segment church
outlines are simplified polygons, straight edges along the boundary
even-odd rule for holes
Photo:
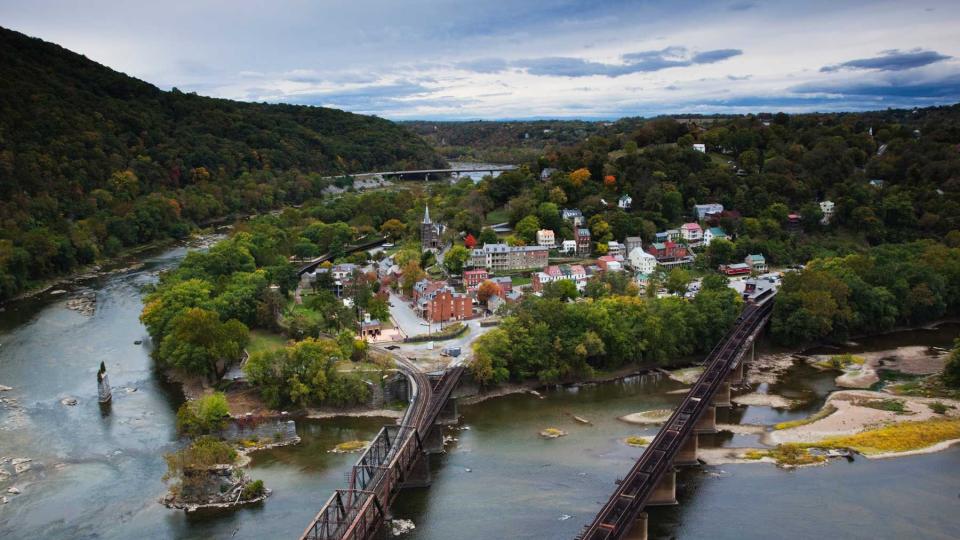
[[[429,208],[427,205],[420,228],[421,238],[421,251],[435,251],[440,249],[442,245],[442,235],[445,227],[441,224],[432,222],[429,213]]]

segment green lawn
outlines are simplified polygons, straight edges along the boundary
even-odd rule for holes
[[[509,221],[510,218],[509,213],[506,209],[503,208],[492,211],[486,215],[485,225],[489,225],[501,223]]]
[[[287,339],[283,336],[262,330],[250,330],[250,340],[246,350],[252,355],[259,352],[266,352],[280,349],[286,345]]]

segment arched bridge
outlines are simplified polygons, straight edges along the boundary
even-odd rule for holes
[[[646,514],[642,512],[646,506],[676,504],[675,490],[676,466],[697,464],[698,433],[711,433],[716,431],[716,406],[730,406],[730,382],[739,383],[743,378],[743,357],[769,319],[772,310],[775,291],[771,289],[744,309],[735,327],[728,332],[706,359],[705,370],[648,447],[623,479],[618,480],[613,493],[591,522],[577,538],[581,540],[646,539]]]
[[[389,505],[401,488],[429,486],[430,477],[429,463],[426,454],[443,451],[442,434],[439,424],[445,421],[444,416],[456,418],[455,402],[449,399],[466,369],[462,366],[455,366],[434,377],[423,373],[407,359],[398,354],[378,348],[381,353],[390,354],[408,380],[410,404],[399,425],[390,425],[383,427],[348,474],[348,485],[346,489],[338,489],[326,502],[301,536],[301,540],[358,540],[374,538],[387,518]]]

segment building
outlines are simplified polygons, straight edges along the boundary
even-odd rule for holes
[[[693,260],[686,246],[669,241],[668,242],[651,244],[646,251],[651,255],[655,257],[658,264],[666,267],[685,266],[692,264]]]
[[[655,240],[660,243],[667,242],[675,242],[681,239],[681,231],[677,229],[670,229],[668,230],[655,233]]]
[[[656,268],[657,260],[653,254],[648,253],[638,246],[631,251],[630,250],[629,259],[630,264],[637,273],[649,275],[653,273]]]
[[[549,256],[549,248],[537,246],[510,246],[501,243],[499,244],[485,244],[482,248],[474,249],[471,253],[469,265],[474,268],[485,268],[489,271],[494,272],[529,269],[541,269],[547,265]]]
[[[819,203],[820,209],[822,213],[821,223],[825,225],[829,223],[832,219],[833,215],[835,211],[835,206],[834,202],[828,200],[824,200]]]
[[[727,265],[720,265],[719,270],[724,274],[728,276],[747,275],[751,273],[751,268],[749,264],[741,263],[735,263]]]
[[[506,298],[513,290],[512,282],[512,278],[508,276],[503,276],[499,277],[493,277],[488,280],[492,282],[498,286],[500,290],[500,295]]]
[[[429,207],[426,205],[424,216],[420,226],[421,240],[421,251],[434,251],[439,250],[442,246],[442,236],[444,229],[443,225],[432,222],[429,213]]]
[[[698,223],[692,222],[683,224],[680,229],[681,233],[681,238],[689,244],[699,244],[703,239],[703,231],[701,227]]]
[[[744,260],[745,263],[750,266],[751,271],[761,273],[766,272],[768,268],[765,261],[765,257],[761,254],[751,254],[746,256]]]
[[[575,240],[564,240],[561,245],[559,252],[566,254],[571,254],[576,252],[577,244]]]
[[[563,220],[570,221],[574,228],[578,227],[584,224],[584,217],[582,213],[579,209],[561,209],[561,216]]]
[[[411,292],[414,302],[418,302],[422,298],[437,290],[448,287],[448,282],[441,280],[436,280],[422,279],[414,284]]]
[[[694,143],[692,146],[694,150],[702,153],[706,153],[706,148],[705,144],[701,143]]]
[[[642,238],[638,236],[627,236],[624,243],[626,252],[628,254],[632,253],[635,248],[642,248]]]
[[[576,253],[581,256],[588,256],[591,251],[591,234],[589,229],[581,227],[579,227],[574,230],[574,239],[576,243]]]
[[[626,246],[623,244],[616,241],[609,241],[608,244],[608,250],[607,254],[613,256],[618,256],[622,258],[625,258],[627,254]]]
[[[708,246],[713,240],[718,239],[728,239],[727,235],[723,229],[718,227],[712,227],[703,232],[703,243]]]
[[[543,247],[551,248],[555,246],[555,236],[554,231],[546,229],[542,229],[536,232],[537,245]]]
[[[473,316],[472,298],[465,294],[456,292],[452,287],[446,286],[431,292],[420,298],[416,303],[416,307],[418,314],[427,321],[436,323],[454,320],[464,320]]]
[[[545,181],[549,180],[552,175],[556,172],[555,168],[546,167],[541,171],[540,176],[541,181]]]
[[[788,215],[786,226],[786,231],[793,233],[799,232],[802,228],[802,216],[797,213],[793,212]]]
[[[597,265],[605,272],[618,272],[623,270],[623,258],[619,256],[604,255],[597,259]]]
[[[724,209],[723,205],[718,203],[711,203],[707,204],[700,204],[694,205],[694,210],[697,220],[701,221],[705,219],[707,215],[722,213]]]
[[[624,194],[619,198],[618,203],[619,208],[626,210],[628,210],[631,208],[633,199],[630,195]]]
[[[582,291],[585,287],[588,275],[585,269],[582,265],[552,265],[539,272],[536,272],[531,275],[531,287],[534,292],[541,292],[545,284],[565,279],[575,282],[578,290]]]
[[[476,268],[474,269],[463,271],[463,279],[464,287],[469,290],[478,287],[480,283],[481,283],[489,278],[489,272],[484,268]]]

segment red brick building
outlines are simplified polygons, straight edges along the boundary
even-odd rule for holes
[[[465,294],[455,292],[451,287],[445,287],[434,291],[422,297],[417,304],[417,310],[421,317],[431,322],[442,322],[454,320],[462,320],[471,318],[473,314],[472,298]]]
[[[463,279],[464,287],[471,289],[478,287],[480,283],[490,278],[489,277],[489,272],[484,268],[476,268],[478,269],[468,270],[463,272]]]

